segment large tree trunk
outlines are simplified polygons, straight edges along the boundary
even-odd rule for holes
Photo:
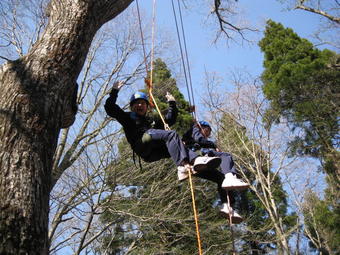
[[[81,70],[92,40],[98,29],[106,22],[113,18],[129,6],[133,0],[52,0],[47,9],[49,20],[48,24],[43,34],[26,56],[15,61],[10,61],[0,67],[0,194],[0,254],[48,254],[48,218],[51,177],[52,161],[57,142],[60,129],[72,123],[64,123],[66,115],[75,110],[70,107],[75,102],[71,102],[76,89],[76,80]]]

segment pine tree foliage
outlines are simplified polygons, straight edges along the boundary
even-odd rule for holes
[[[177,86],[176,81],[172,76],[170,71],[165,63],[160,59],[156,59],[154,63],[153,78],[153,94],[160,109],[163,115],[164,115],[167,108],[167,101],[165,96],[168,91],[171,94],[175,97],[177,105],[179,112],[176,124],[171,128],[175,130],[180,134],[183,134],[189,126],[193,123],[193,119],[189,112],[189,103],[185,99],[183,95],[179,90]],[[153,114],[158,114],[155,110]]]
[[[311,241],[309,243],[311,247],[317,250],[322,254],[339,254],[340,252],[339,246],[340,234],[340,210],[338,206],[330,206],[332,203],[332,201],[328,201],[327,196],[325,200],[321,200],[313,191],[310,191],[305,198],[305,202],[303,207],[303,211],[305,219],[306,231]]]
[[[264,64],[265,70],[262,75],[262,79],[264,83],[263,89],[265,96],[271,101],[271,109],[267,114],[267,121],[276,120],[281,116],[286,118],[292,126],[292,129],[301,128],[304,132],[303,136],[297,137],[292,144],[292,152],[301,155],[309,155],[321,159],[323,162],[324,170],[339,181],[340,170],[339,137],[340,88],[339,55],[327,49],[321,51],[313,46],[310,42],[305,39],[301,38],[291,29],[283,27],[280,23],[276,23],[270,20],[267,24],[264,38],[260,41],[259,45],[265,56]]]
[[[311,245],[316,248],[323,254],[336,254],[337,247],[335,243],[339,244],[339,202],[340,194],[339,190],[340,180],[340,157],[339,146],[340,88],[339,55],[327,49],[321,50],[317,49],[308,41],[299,37],[293,30],[284,27],[280,24],[272,21],[268,21],[264,37],[259,44],[265,55],[264,65],[265,69],[262,76],[264,94],[272,105],[265,118],[269,125],[282,116],[292,125],[292,132],[297,128],[303,130],[303,135],[299,136],[290,144],[292,154],[312,156],[321,160],[323,170],[327,175],[328,187],[325,191],[324,200],[314,194],[306,197],[304,214],[306,234],[311,241]]]

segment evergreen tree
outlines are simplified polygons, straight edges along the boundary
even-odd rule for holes
[[[312,248],[319,251],[322,255],[335,254],[340,254],[339,242],[340,238],[340,210],[339,206],[335,207],[331,205],[333,201],[329,201],[329,190],[326,190],[326,195],[324,200],[321,200],[314,192],[310,190],[307,194],[305,204],[304,202],[303,211],[306,228],[308,235],[311,240],[309,243]]]
[[[165,96],[168,91],[171,94],[175,97],[177,105],[179,112],[178,117],[175,124],[172,128],[182,135],[186,130],[193,122],[192,116],[188,113],[190,109],[189,103],[185,99],[183,95],[179,90],[176,83],[175,79],[171,77],[171,73],[167,66],[162,60],[158,58],[154,61],[153,80],[153,94],[155,98],[156,102],[161,110],[162,114],[164,114],[168,106]],[[152,113],[157,115],[159,114],[155,111]],[[146,89],[144,92],[148,92]]]
[[[281,24],[268,20],[264,38],[260,41],[259,45],[265,56],[264,64],[265,70],[262,75],[263,84],[263,90],[266,97],[271,103],[271,108],[267,115],[267,121],[277,118],[281,116],[286,118],[292,126],[292,129],[298,128],[302,128],[304,132],[304,137],[297,137],[292,145],[292,152],[304,155],[309,155],[320,159],[323,163],[324,170],[335,179],[339,181],[340,169],[339,163],[340,159],[340,154],[338,150],[339,142],[340,83],[339,61],[340,57],[335,53],[326,49],[321,51],[313,47],[311,43],[305,39],[300,38],[292,29],[284,28]]]
[[[264,93],[271,104],[271,108],[267,113],[266,119],[269,124],[280,117],[286,118],[291,126],[293,131],[297,128],[302,129],[304,135],[295,139],[291,144],[292,154],[312,156],[319,159],[322,164],[322,168],[327,175],[327,182],[329,186],[325,191],[325,197],[323,201],[315,195],[306,199],[306,206],[313,200],[313,205],[318,207],[314,210],[303,210],[306,221],[306,231],[314,245],[324,254],[330,253],[334,254],[338,247],[332,244],[340,243],[339,228],[340,209],[338,201],[340,197],[339,190],[340,180],[339,124],[340,102],[340,88],[339,55],[327,49],[321,51],[313,46],[308,40],[300,38],[292,29],[285,28],[280,24],[272,21],[268,21],[264,37],[259,44],[265,55],[264,65],[265,69],[262,76]],[[317,237],[322,233],[322,238]]]

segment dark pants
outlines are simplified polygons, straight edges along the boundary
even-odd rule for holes
[[[201,151],[203,155],[220,157],[221,159],[221,164],[220,166],[222,171],[220,171],[216,169],[210,169],[196,174],[195,176],[214,182],[217,184],[217,190],[219,194],[222,203],[227,203],[227,195],[229,195],[229,197],[231,205],[233,205],[235,201],[234,198],[234,191],[227,191],[221,187],[225,174],[230,173],[236,174],[236,171],[233,159],[231,155],[231,154],[224,152],[218,152],[214,150],[210,149],[201,149]]]
[[[185,147],[176,131],[170,130],[150,129],[145,132],[151,136],[151,141],[144,144],[139,148],[139,152],[136,151],[145,161],[150,162],[158,161],[158,160],[171,157],[176,165],[179,166],[185,162],[192,162],[197,157],[196,153],[190,150]]]
[[[221,163],[220,167],[223,174],[232,173],[236,175],[237,174],[232,156],[231,155],[231,154],[224,152],[218,152],[214,150],[210,149],[202,149],[202,154],[204,155],[220,157],[221,159]]]

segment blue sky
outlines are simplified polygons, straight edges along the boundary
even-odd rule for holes
[[[202,85],[205,75],[205,71],[218,73],[227,83],[228,77],[228,72],[237,69],[245,69],[253,75],[257,76],[261,74],[262,70],[263,55],[256,43],[262,37],[262,33],[254,34],[249,34],[249,38],[255,42],[252,44],[237,39],[236,43],[231,42],[227,45],[224,40],[220,40],[217,44],[213,44],[214,37],[213,28],[204,24],[207,15],[205,10],[200,11],[198,6],[193,10],[187,11],[182,7],[188,53],[190,64],[190,68],[195,91]],[[243,17],[251,24],[255,24],[260,30],[264,31],[265,20],[271,19],[293,29],[300,36],[311,40],[311,35],[317,28],[320,21],[320,16],[299,10],[288,11],[284,9],[288,6],[280,3],[278,0],[240,0],[236,3],[243,9]],[[173,37],[176,38],[176,29],[172,11],[171,0],[156,1],[156,32],[164,28],[173,32]],[[151,16],[153,0],[143,1],[139,1],[140,8]],[[178,1],[174,0],[175,6]]]

